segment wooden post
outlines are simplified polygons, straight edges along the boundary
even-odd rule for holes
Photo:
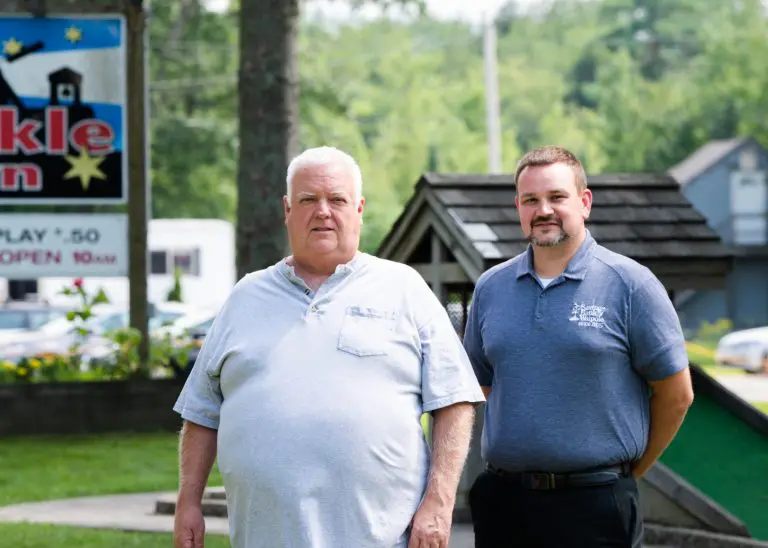
[[[126,7],[127,32],[127,124],[129,194],[128,201],[129,263],[129,292],[130,326],[140,331],[142,336],[139,348],[139,360],[143,373],[149,375],[149,331],[148,326],[149,314],[147,280],[148,276],[148,250],[147,240],[150,194],[148,190],[148,145],[146,137],[147,117],[146,69],[145,43],[146,15],[142,6],[142,0],[130,0]]]
[[[443,260],[443,254],[442,243],[437,233],[433,229],[431,236],[431,283],[433,291],[436,295],[443,306],[447,306],[447,293],[445,289],[445,285],[442,274]]]

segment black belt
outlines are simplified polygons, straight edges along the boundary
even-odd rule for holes
[[[627,463],[620,464],[571,473],[531,472],[514,472],[501,469],[490,464],[486,465],[488,470],[506,481],[516,484],[526,489],[539,490],[549,490],[562,489],[570,487],[578,487],[604,485],[614,483],[620,477],[625,477],[631,475],[631,465]]]

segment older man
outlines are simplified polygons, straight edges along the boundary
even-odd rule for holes
[[[476,286],[465,334],[465,345],[488,400],[481,448],[489,470],[478,477],[469,494],[477,548],[640,547],[643,527],[636,480],[655,462],[675,436],[693,397],[685,343],[678,318],[663,286],[649,269],[598,244],[585,226],[593,202],[582,165],[572,153],[560,147],[545,147],[528,152],[520,161],[515,178],[521,229],[530,242],[527,251],[483,273]]]
[[[274,265],[240,279],[217,317],[174,409],[185,419],[180,442],[180,483],[175,524],[176,548],[202,546],[204,532],[201,499],[218,448],[218,465],[226,487],[231,543],[236,548],[447,548],[457,487],[469,445],[475,403],[484,399],[461,343],[443,307],[417,273],[405,265],[382,260],[358,251],[364,203],[361,172],[352,157],[332,147],[305,150],[288,168],[284,208],[291,255]],[[419,419],[426,411],[434,417],[431,455]]]

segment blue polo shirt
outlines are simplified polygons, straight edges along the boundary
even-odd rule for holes
[[[483,459],[498,467],[515,471],[576,471],[592,467],[638,460],[645,450],[649,431],[649,389],[646,381],[661,380],[689,366],[681,323],[664,287],[647,267],[598,245],[587,230],[586,238],[562,275],[545,286],[534,272],[532,249],[486,271],[477,282],[463,340],[480,385],[493,387],[485,411],[481,448]]]

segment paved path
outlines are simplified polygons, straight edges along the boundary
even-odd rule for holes
[[[132,531],[155,532],[173,532],[173,517],[154,514],[154,505],[157,498],[170,493],[143,493],[100,497],[89,497],[13,505],[0,508],[0,522],[30,522]],[[474,538],[470,525],[456,524],[453,529],[449,548],[474,548]],[[226,518],[206,517],[206,530],[208,534],[226,535],[228,531]]]
[[[768,402],[768,376],[764,375],[718,375],[714,377],[719,383],[736,394],[741,398],[749,402]]]

